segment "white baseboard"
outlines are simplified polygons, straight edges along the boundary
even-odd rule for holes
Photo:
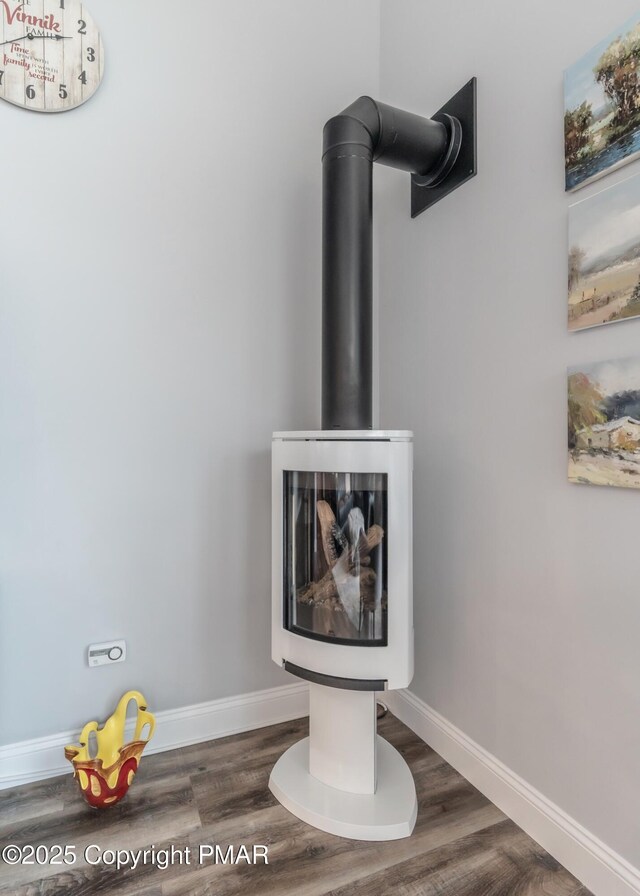
[[[156,753],[298,718],[308,715],[308,686],[305,682],[294,684],[155,713],[157,729],[144,755]],[[71,772],[71,766],[64,758],[64,746],[77,741],[79,731],[74,730],[0,747],[0,790]]]
[[[640,896],[640,871],[623,858],[460,730],[409,691],[388,692],[382,697],[392,712],[440,755],[597,896]]]

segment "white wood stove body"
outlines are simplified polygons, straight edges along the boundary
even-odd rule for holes
[[[276,763],[270,777],[269,788],[286,809],[317,828],[344,837],[367,840],[392,840],[411,835],[418,807],[413,779],[404,759],[387,741],[376,735],[376,691],[408,687],[413,675],[412,553],[412,432],[330,430],[274,433],[272,455],[272,659],[310,683],[310,735],[290,748]]]

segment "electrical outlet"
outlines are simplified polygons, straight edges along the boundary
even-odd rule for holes
[[[118,662],[124,662],[126,658],[126,644],[125,640],[115,640],[113,641],[90,645],[88,649],[88,666],[111,665]]]

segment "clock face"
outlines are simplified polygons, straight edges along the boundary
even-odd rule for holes
[[[66,111],[83,103],[91,97],[101,82],[104,66],[104,52],[99,31],[85,5],[77,0],[0,0],[0,98],[33,111],[50,112]]]

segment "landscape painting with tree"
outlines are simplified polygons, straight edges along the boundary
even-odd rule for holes
[[[566,70],[564,81],[565,113],[564,118],[565,144],[565,190],[573,190],[640,156],[640,13],[638,13]]]
[[[570,482],[636,488],[640,488],[640,356],[603,362],[571,368],[568,372],[568,474]]]
[[[568,244],[568,326],[571,331],[640,316],[640,177],[634,176],[569,207]]]

